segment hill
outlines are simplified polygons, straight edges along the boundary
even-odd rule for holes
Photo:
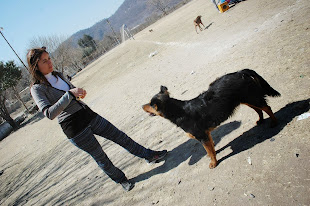
[[[120,28],[125,23],[129,28],[133,28],[145,22],[149,16],[158,15],[162,13],[152,5],[151,7],[148,3],[149,0],[125,0],[121,6],[118,9],[112,16],[108,18],[115,32],[119,32]],[[89,28],[79,31],[74,34],[69,38],[73,40],[74,45],[77,46],[77,41],[85,34],[92,36],[96,40],[102,40],[105,35],[111,33],[111,29],[106,20],[108,19],[103,19]],[[189,1],[179,0],[166,0],[167,9],[169,10],[181,3]]]

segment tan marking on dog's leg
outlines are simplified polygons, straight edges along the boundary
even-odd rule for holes
[[[251,108],[256,109],[262,110],[266,112],[270,117],[271,118],[271,122],[270,127],[275,127],[277,125],[277,121],[276,116],[275,118],[273,111],[272,113],[271,107],[267,105],[267,106],[261,108],[259,107],[253,106],[255,105],[250,105],[246,103],[242,103],[244,104],[251,107]]]
[[[277,121],[276,117],[275,117],[273,112],[272,111],[270,106],[265,106],[267,107],[263,107],[262,110],[266,112],[270,117],[272,121],[271,122],[270,127],[275,127],[277,125]]]
[[[207,152],[211,159],[211,163],[209,164],[209,168],[212,169],[216,167],[217,166],[216,151],[215,153],[214,143],[213,139],[211,135],[211,131],[206,131],[206,133],[208,136],[208,140],[202,142],[203,146]]]
[[[187,133],[187,136],[188,134],[189,138],[194,139],[196,139],[195,136],[194,137],[191,133]]]
[[[272,108],[268,106],[268,105],[264,107],[260,108],[261,107],[257,107],[253,105],[251,105],[244,103],[244,104],[249,106],[250,107],[254,109],[255,108],[261,110],[262,110],[268,114],[271,119],[271,122],[270,127],[274,127],[278,124],[278,120],[277,119],[274,115],[271,109]]]
[[[249,104],[245,103],[243,103],[253,109],[258,113],[259,117],[259,120],[255,123],[258,125],[262,123],[263,121],[263,114],[262,109],[259,108]]]

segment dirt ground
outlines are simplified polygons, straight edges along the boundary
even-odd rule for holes
[[[161,206],[176,205],[187,206],[220,205],[310,205],[310,134],[310,118],[297,121],[298,116],[309,111],[310,89],[310,2],[306,0],[284,0],[280,1],[250,0],[240,3],[222,14],[218,13],[209,0],[195,0],[163,18],[122,45],[114,49],[87,67],[72,80],[76,86],[85,88],[88,92],[85,102],[98,113],[105,117],[139,143],[154,150],[169,149],[166,161],[150,166],[143,160],[132,155],[117,145],[98,136],[99,142],[114,164],[124,171],[127,177],[136,181],[136,186],[132,191],[126,192],[103,173],[90,156],[73,146],[66,138],[56,120],[52,121],[37,115],[28,120],[24,126],[0,142],[0,168],[3,172],[1,177],[0,205],[115,205]],[[184,100],[195,97],[203,91],[207,90],[209,84],[218,77],[245,68],[253,69],[266,79],[282,96],[278,98],[267,98],[280,124],[275,128],[269,128],[269,117],[261,127],[254,125],[258,117],[255,111],[245,106],[240,106],[233,117],[224,122],[212,133],[215,142],[219,164],[215,169],[209,169],[209,160],[204,149],[197,141],[189,139],[182,130],[161,117],[150,117],[142,110],[141,105],[148,103],[151,97],[159,91],[160,85],[167,85],[172,97]],[[193,21],[197,15],[202,15],[202,21],[207,28],[197,34],[194,29]]]

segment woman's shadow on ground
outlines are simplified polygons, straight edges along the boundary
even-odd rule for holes
[[[217,151],[219,153],[229,147],[231,148],[232,152],[218,160],[218,164],[231,157],[239,153],[249,149],[262,142],[271,138],[276,135],[295,117],[309,110],[310,108],[310,99],[294,102],[287,105],[275,113],[275,115],[278,119],[278,125],[274,128],[269,128],[270,118],[267,118],[262,125],[256,126],[245,132]],[[189,139],[189,140],[170,151],[166,159],[164,164],[145,173],[141,174],[131,180],[138,182],[148,179],[153,176],[160,174],[165,173],[175,168],[185,161],[190,157],[189,165],[193,165],[206,155],[205,151],[199,142],[195,140]],[[226,135],[236,129],[240,127],[241,123],[237,121],[235,121],[223,125],[218,128],[212,133],[214,140],[215,145]]]

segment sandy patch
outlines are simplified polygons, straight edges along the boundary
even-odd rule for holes
[[[249,0],[241,3],[221,15],[216,11],[210,1],[195,0],[188,4],[136,35],[134,40],[129,41],[106,54],[83,70],[73,81],[75,85],[83,87],[89,92],[85,102],[98,113],[105,117],[138,142],[147,147],[154,149],[168,149],[170,153],[165,162],[150,166],[145,161],[133,156],[117,145],[98,137],[103,148],[115,165],[122,169],[129,178],[133,178],[136,182],[135,188],[126,194],[119,185],[111,181],[88,155],[74,147],[66,138],[56,122],[37,116],[27,125],[0,142],[0,170],[5,171],[0,177],[2,188],[0,194],[0,205],[7,205],[185,205],[309,205],[310,181],[310,153],[309,128],[310,118],[298,121],[296,116],[309,111],[310,81],[310,11],[310,3],[306,0],[261,1]],[[203,148],[198,142],[188,139],[184,132],[163,118],[157,117],[152,118],[142,111],[141,105],[148,102],[153,95],[159,91],[160,84],[167,86],[172,96],[183,100],[192,98],[208,88],[209,84],[218,76],[244,68],[249,68],[255,70],[283,95],[279,98],[269,98],[269,103],[280,123],[278,127],[271,130],[268,126],[268,119],[262,126],[256,127],[257,114],[249,108],[241,106],[233,117],[224,122],[213,133],[220,164],[213,171],[208,168],[209,160]],[[197,35],[194,28],[193,21],[197,15],[202,15],[202,21],[208,28]],[[154,52],[158,53],[152,57],[148,56]],[[247,163],[249,157],[252,164]]]

